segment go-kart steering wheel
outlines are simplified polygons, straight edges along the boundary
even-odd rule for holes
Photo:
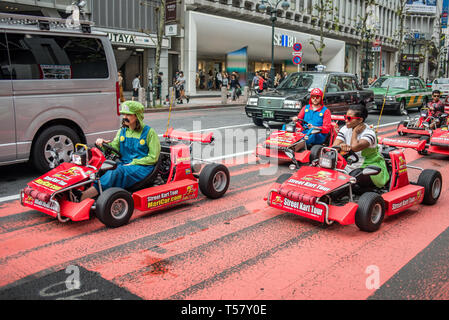
[[[103,142],[102,146],[106,149],[105,152],[105,156],[107,157],[111,155],[111,153],[115,153],[120,159],[122,157],[121,153],[116,149],[107,143],[105,142]]]
[[[347,161],[347,162],[350,166],[353,163],[359,162],[359,158],[357,154],[351,149],[345,154],[341,156]],[[342,151],[341,146],[334,146],[333,148],[339,151],[340,152]],[[354,159],[351,159],[352,158]]]

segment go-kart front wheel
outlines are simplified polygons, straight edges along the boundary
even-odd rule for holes
[[[134,209],[134,202],[132,197],[130,193],[124,189],[118,188],[109,188],[100,195],[97,200],[95,213],[99,220],[108,227],[114,228],[119,227],[128,223],[133,213]]]
[[[423,203],[428,205],[432,205],[436,203],[441,193],[442,187],[442,176],[440,172],[435,170],[430,169],[426,169],[421,172],[418,178],[417,184],[424,187],[424,196]]]
[[[216,199],[222,197],[226,192],[229,186],[230,176],[228,168],[222,164],[217,164],[213,163],[205,166],[201,172],[199,178],[199,187],[201,191],[205,196],[209,198]]]
[[[358,228],[363,231],[369,232],[373,232],[378,230],[384,218],[385,210],[385,203],[383,198],[378,194],[374,192],[368,192],[363,194],[360,198],[358,202],[358,208],[356,212],[355,218],[355,222]]]
[[[406,126],[405,123],[405,121],[401,121],[398,125],[397,127],[397,131],[400,136],[403,136],[407,134],[406,132],[400,131],[399,132],[399,128],[401,125]]]

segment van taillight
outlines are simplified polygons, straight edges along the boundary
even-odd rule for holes
[[[116,85],[116,93],[117,109],[117,115],[120,115],[120,90],[119,83],[117,80]]]

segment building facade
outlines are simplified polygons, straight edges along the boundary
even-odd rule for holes
[[[124,78],[124,91],[132,91],[132,82],[137,73],[141,75],[141,85],[148,89],[148,84],[153,72],[156,49],[157,16],[155,12],[155,2],[130,0],[86,0],[80,18],[93,21],[95,30],[107,33],[113,47],[118,69],[122,71]],[[0,11],[10,13],[45,16],[61,18],[71,18],[74,0],[5,0],[0,3]],[[162,47],[160,63],[160,71],[164,73],[162,87],[163,94],[168,92],[169,53],[171,46],[170,38],[164,37],[162,43]],[[174,63],[176,66],[177,58]]]
[[[326,19],[321,33],[318,17],[320,13],[319,0],[290,0],[290,7],[285,10],[279,7],[276,16],[274,36],[274,67],[277,73],[301,70],[314,70],[317,64],[323,63],[328,71],[344,71],[371,78],[385,74],[415,74],[425,79],[436,77],[438,62],[430,48],[437,46],[441,30],[439,23],[442,1],[382,0],[331,0],[325,11]],[[228,70],[237,61],[247,80],[251,79],[255,71],[268,71],[271,67],[271,53],[272,31],[269,11],[259,12],[261,0],[166,0],[166,37],[163,41],[160,68],[163,73],[163,94],[165,95],[176,71],[182,70],[186,77],[186,90],[189,95],[206,88],[209,75]],[[154,66],[156,30],[158,25],[155,10],[158,5],[158,0],[87,0],[85,15],[95,23],[95,27],[107,33],[113,45],[118,67],[125,75],[125,90],[130,90],[132,80],[138,72],[142,75],[142,84],[146,87]],[[0,10],[32,14],[67,17],[67,8],[72,4],[72,0],[12,0],[0,2]],[[399,53],[400,18],[397,14],[398,7],[405,4],[407,5],[403,36],[404,45]],[[300,65],[293,64],[293,43],[302,43],[302,60]],[[322,35],[325,46],[321,58],[312,44],[318,45]],[[366,43],[363,20],[368,15],[366,26],[373,37]]]

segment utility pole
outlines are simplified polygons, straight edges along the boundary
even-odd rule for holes
[[[143,6],[151,6],[155,7],[155,11],[158,12],[157,38],[156,44],[156,48],[155,59],[152,78],[153,97],[152,102],[152,106],[155,107],[156,103],[157,92],[156,89],[159,84],[157,83],[158,79],[159,72],[160,66],[160,59],[162,47],[162,42],[165,29],[165,18],[166,4],[166,0],[144,0],[139,3]]]

